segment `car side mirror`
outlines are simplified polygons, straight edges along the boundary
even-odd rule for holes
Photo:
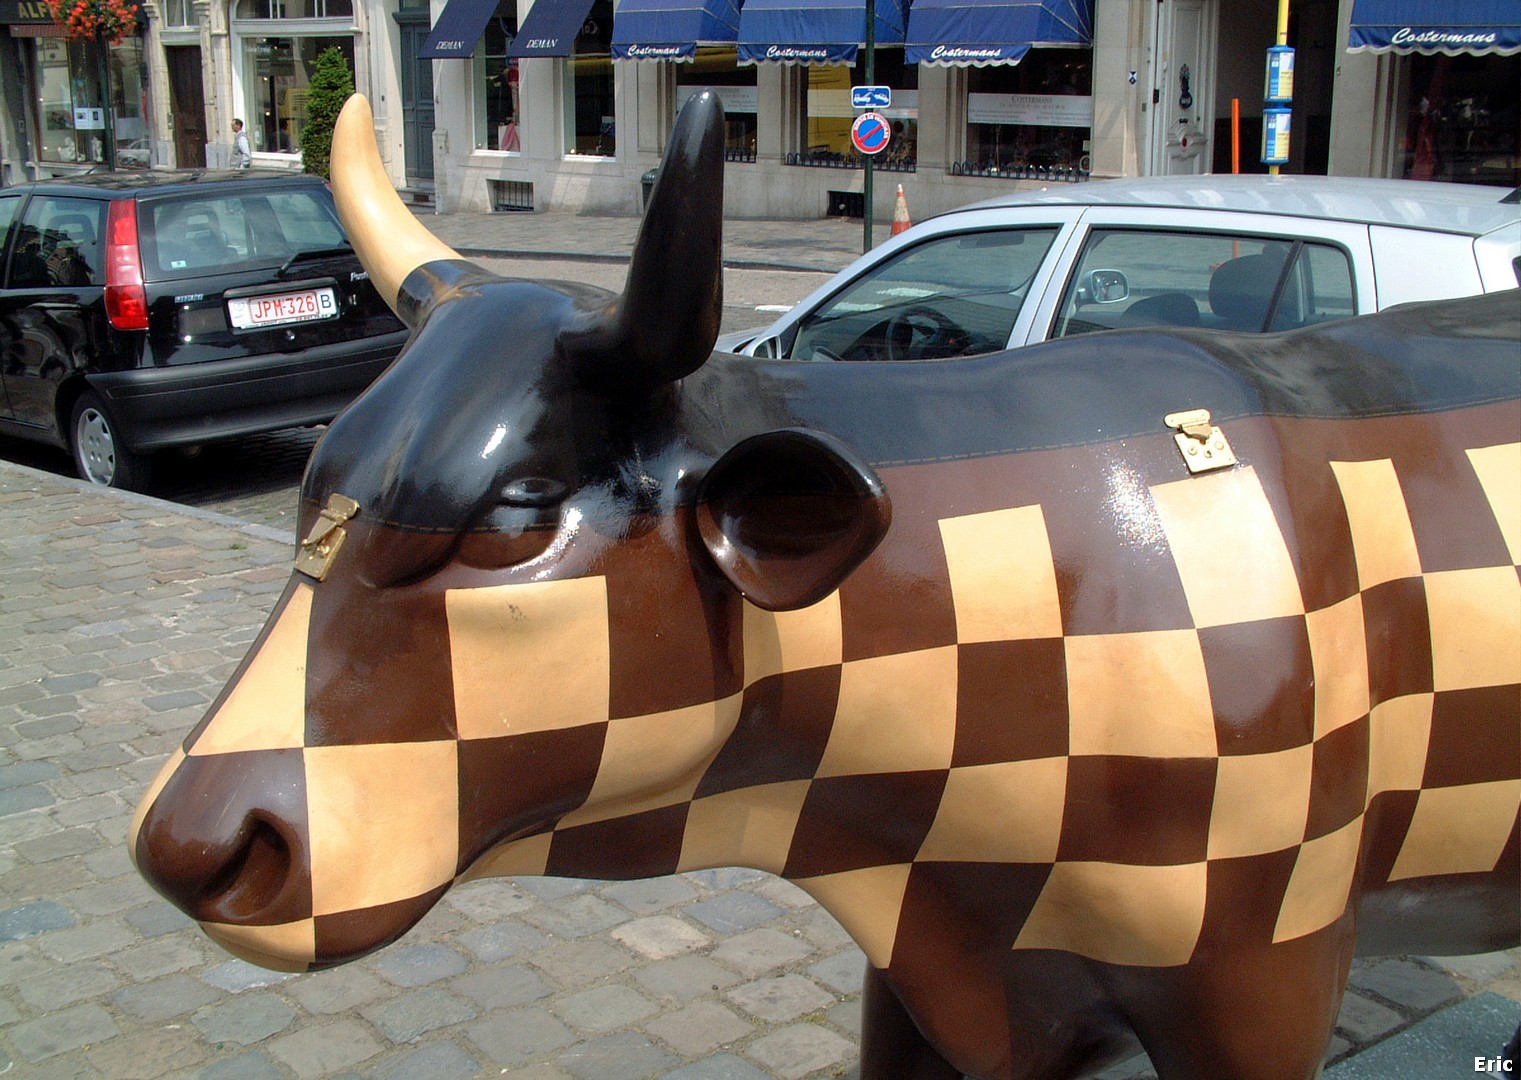
[[[753,343],[745,352],[749,355],[759,358],[770,359],[780,359],[780,344],[777,337],[768,337]]]
[[[1079,301],[1101,304],[1112,304],[1126,300],[1129,296],[1128,279],[1123,272],[1111,269],[1095,269],[1084,276],[1079,286],[1078,295]]]

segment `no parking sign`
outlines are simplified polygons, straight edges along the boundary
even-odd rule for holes
[[[854,120],[851,130],[852,143],[859,152],[866,155],[874,155],[886,149],[890,141],[891,130],[887,119],[880,113],[868,111],[861,114]]]

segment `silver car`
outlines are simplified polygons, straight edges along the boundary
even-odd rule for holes
[[[808,360],[930,360],[978,354],[1091,331],[1144,326],[1204,327],[1253,332],[1287,330],[1400,304],[1515,288],[1521,281],[1521,191],[1421,182],[1258,175],[1117,180],[985,200],[926,221],[862,256],[764,330],[725,335],[718,347],[750,355]]]

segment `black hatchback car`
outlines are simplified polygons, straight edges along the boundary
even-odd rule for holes
[[[82,479],[139,491],[147,485],[154,451],[251,433],[328,422],[391,363],[408,333],[380,299],[348,243],[326,184],[316,177],[244,170],[232,172],[106,174],[36,182],[0,190],[0,377],[0,433],[53,444],[71,452]]]

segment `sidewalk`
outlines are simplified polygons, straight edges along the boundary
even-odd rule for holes
[[[286,530],[102,489],[0,461],[0,1074],[53,1078],[248,1080],[372,1077],[376,1080],[445,1080],[504,1075],[519,1080],[810,1080],[854,1076],[862,955],[833,919],[795,886],[752,870],[721,870],[636,883],[511,878],[459,886],[404,940],[356,964],[312,975],[280,976],[230,958],[144,885],[129,863],[124,842],[141,791],[230,676],[289,574],[292,539]],[[1521,950],[1460,959],[1392,958],[1357,962],[1331,1049],[1336,1080],[1471,1078],[1474,1055],[1499,1053],[1494,1034],[1521,1014]],[[1150,1076],[1144,1057],[1105,1072],[1107,1080]]]
[[[542,212],[419,214],[419,219],[436,235],[466,257],[491,256],[531,258],[568,258],[596,261],[627,262],[642,218]],[[766,269],[835,272],[863,253],[863,225],[858,219],[830,218],[812,221],[724,220],[724,265],[736,269]],[[888,227],[879,223],[873,231],[878,246],[889,238]]]

